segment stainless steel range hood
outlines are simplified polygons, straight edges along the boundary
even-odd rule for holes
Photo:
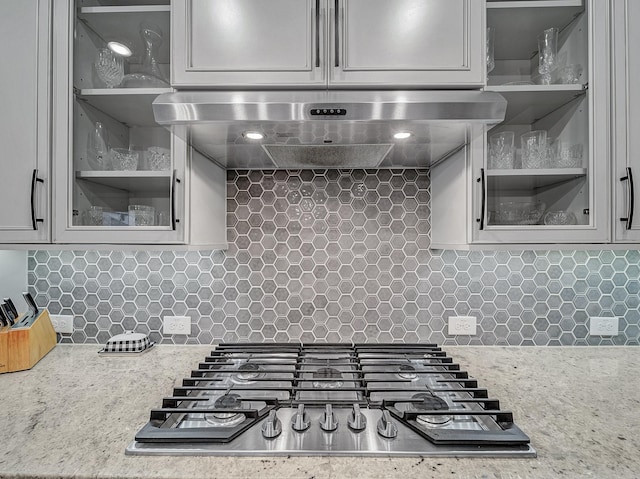
[[[160,125],[189,125],[174,131],[183,131],[193,147],[225,168],[234,169],[364,168],[428,168],[468,144],[471,124],[478,123],[491,126],[503,121],[506,109],[506,100],[496,92],[464,91],[293,91],[233,92],[190,91],[162,94],[153,103],[154,116]],[[249,131],[263,135],[261,139],[247,138]],[[411,133],[407,139],[395,139],[396,133]]]

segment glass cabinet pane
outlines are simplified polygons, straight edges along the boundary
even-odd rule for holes
[[[488,2],[488,26],[493,29],[495,66],[489,74],[487,89],[499,92],[509,101],[505,121],[487,133],[485,174],[487,227],[510,227],[539,229],[590,225],[591,189],[592,184],[589,146],[590,114],[588,87],[588,16],[581,1],[562,1],[553,6],[539,2],[521,2],[513,8],[508,8],[507,2]]]
[[[169,31],[170,7],[166,2],[131,4],[120,2],[90,2],[78,1],[75,27],[74,56],[73,155],[69,172],[69,224],[72,229],[94,230],[172,230],[176,164],[172,134],[155,123],[151,104],[157,95],[171,90],[167,81],[169,68]],[[131,51],[123,53],[122,47]]]

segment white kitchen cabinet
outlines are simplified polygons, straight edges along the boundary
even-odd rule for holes
[[[161,35],[169,35],[169,4],[148,2],[140,5],[129,2],[87,2],[81,1],[56,4],[55,20],[58,30],[55,47],[54,156],[55,162],[54,223],[53,242],[58,243],[87,244],[126,244],[183,245],[225,248],[225,172],[190,148],[183,128],[165,129],[155,123],[151,105],[156,96],[173,90],[162,79],[169,69],[169,49],[161,44],[149,56],[141,32],[145,29],[154,31],[156,46]],[[126,60],[121,83],[109,88],[97,73],[95,64],[99,50],[105,48],[108,41],[117,41],[131,47],[134,53]],[[107,146],[103,163],[97,164],[91,142],[98,123],[102,126],[102,136]],[[117,148],[138,159],[127,166],[117,161]],[[207,182],[203,182],[195,175],[206,175]],[[154,159],[152,151],[161,152]],[[199,207],[190,208],[195,201]],[[144,213],[134,211],[144,208]]]
[[[638,88],[640,81],[640,57],[635,49],[640,42],[640,2],[624,0],[613,0],[612,23],[615,27],[612,31],[613,71],[613,98],[612,147],[614,163],[614,173],[613,178],[615,197],[614,223],[615,241],[620,242],[640,242],[640,186],[640,112],[640,92]]]
[[[485,84],[485,25],[484,18],[485,0],[354,0],[336,0],[330,7],[331,21],[329,31],[330,45],[329,49],[330,67],[329,85],[338,88],[366,86],[383,88],[389,86],[398,88],[451,87],[477,88]]]
[[[491,130],[476,129],[471,133],[468,149],[432,169],[432,247],[437,248],[467,248],[471,245],[512,244],[610,243],[609,132],[609,8],[607,2],[591,0],[559,0],[554,2],[527,1],[487,3],[487,24],[495,28],[495,69],[489,75],[486,89],[504,94],[508,102],[505,121]],[[544,129],[548,135],[582,152],[577,163],[564,168],[553,154],[541,168],[524,168],[519,138],[523,133]],[[538,84],[537,34],[549,27],[559,28],[558,65],[580,64],[583,71],[578,83],[565,84],[555,79],[551,84]],[[491,136],[504,131],[514,132],[516,149],[514,168],[496,169],[490,158],[488,143]],[[508,209],[525,202],[535,205],[540,213],[505,219]],[[568,212],[575,216],[575,224],[565,225],[549,224],[550,212]]]
[[[49,241],[51,228],[50,177],[50,104],[51,78],[50,74],[51,56],[51,0],[46,0],[0,1],[0,40],[4,46],[0,52],[0,63],[2,70],[0,77],[0,95],[3,113],[0,119],[0,144],[2,148],[0,163],[3,179],[3,185],[0,191],[0,243],[40,243]]]
[[[244,0],[240,2],[233,0],[177,0],[172,2],[172,85],[180,86],[236,87],[240,89],[276,85],[290,87],[301,86],[326,86],[326,55],[325,28],[327,19],[326,0]]]
[[[172,83],[174,87],[245,88],[342,88],[358,87],[381,88],[479,87],[484,84],[485,74],[484,49],[484,0],[314,0],[245,0],[241,2],[230,0],[175,0],[172,4]]]

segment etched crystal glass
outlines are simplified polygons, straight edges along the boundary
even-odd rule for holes
[[[106,48],[98,49],[98,55],[95,64],[95,68],[98,76],[103,83],[109,88],[113,88],[120,85],[124,77],[124,65],[123,58]]]

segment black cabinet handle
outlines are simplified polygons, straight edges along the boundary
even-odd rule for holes
[[[629,185],[627,190],[628,194],[627,199],[627,216],[620,218],[620,221],[625,222],[625,229],[629,231],[632,227],[634,208],[634,184],[633,180],[632,171],[630,167],[626,167],[627,175],[624,177],[620,178],[620,181],[628,181]]]
[[[36,184],[39,182],[44,184],[44,179],[38,178],[37,173],[37,169],[34,169],[32,174],[31,187],[30,199],[31,207],[31,213],[32,227],[34,231],[38,229],[37,223],[44,222],[44,218],[37,218],[35,208],[35,194]]]
[[[339,0],[335,0],[334,21],[334,33],[335,55],[335,68],[339,67],[339,54],[340,50],[339,45]]]
[[[316,68],[320,68],[320,0],[316,0],[315,12],[316,40],[316,59],[315,64]]]
[[[176,185],[182,181],[177,177],[177,170],[173,170],[172,178],[171,201],[171,212],[172,230],[176,231],[176,224],[180,222],[180,219],[176,218]]]
[[[481,204],[480,217],[475,220],[479,223],[479,229],[482,230],[484,229],[485,217],[485,205],[486,201],[485,180],[485,173],[484,168],[481,168],[481,175],[476,181],[481,184]]]

